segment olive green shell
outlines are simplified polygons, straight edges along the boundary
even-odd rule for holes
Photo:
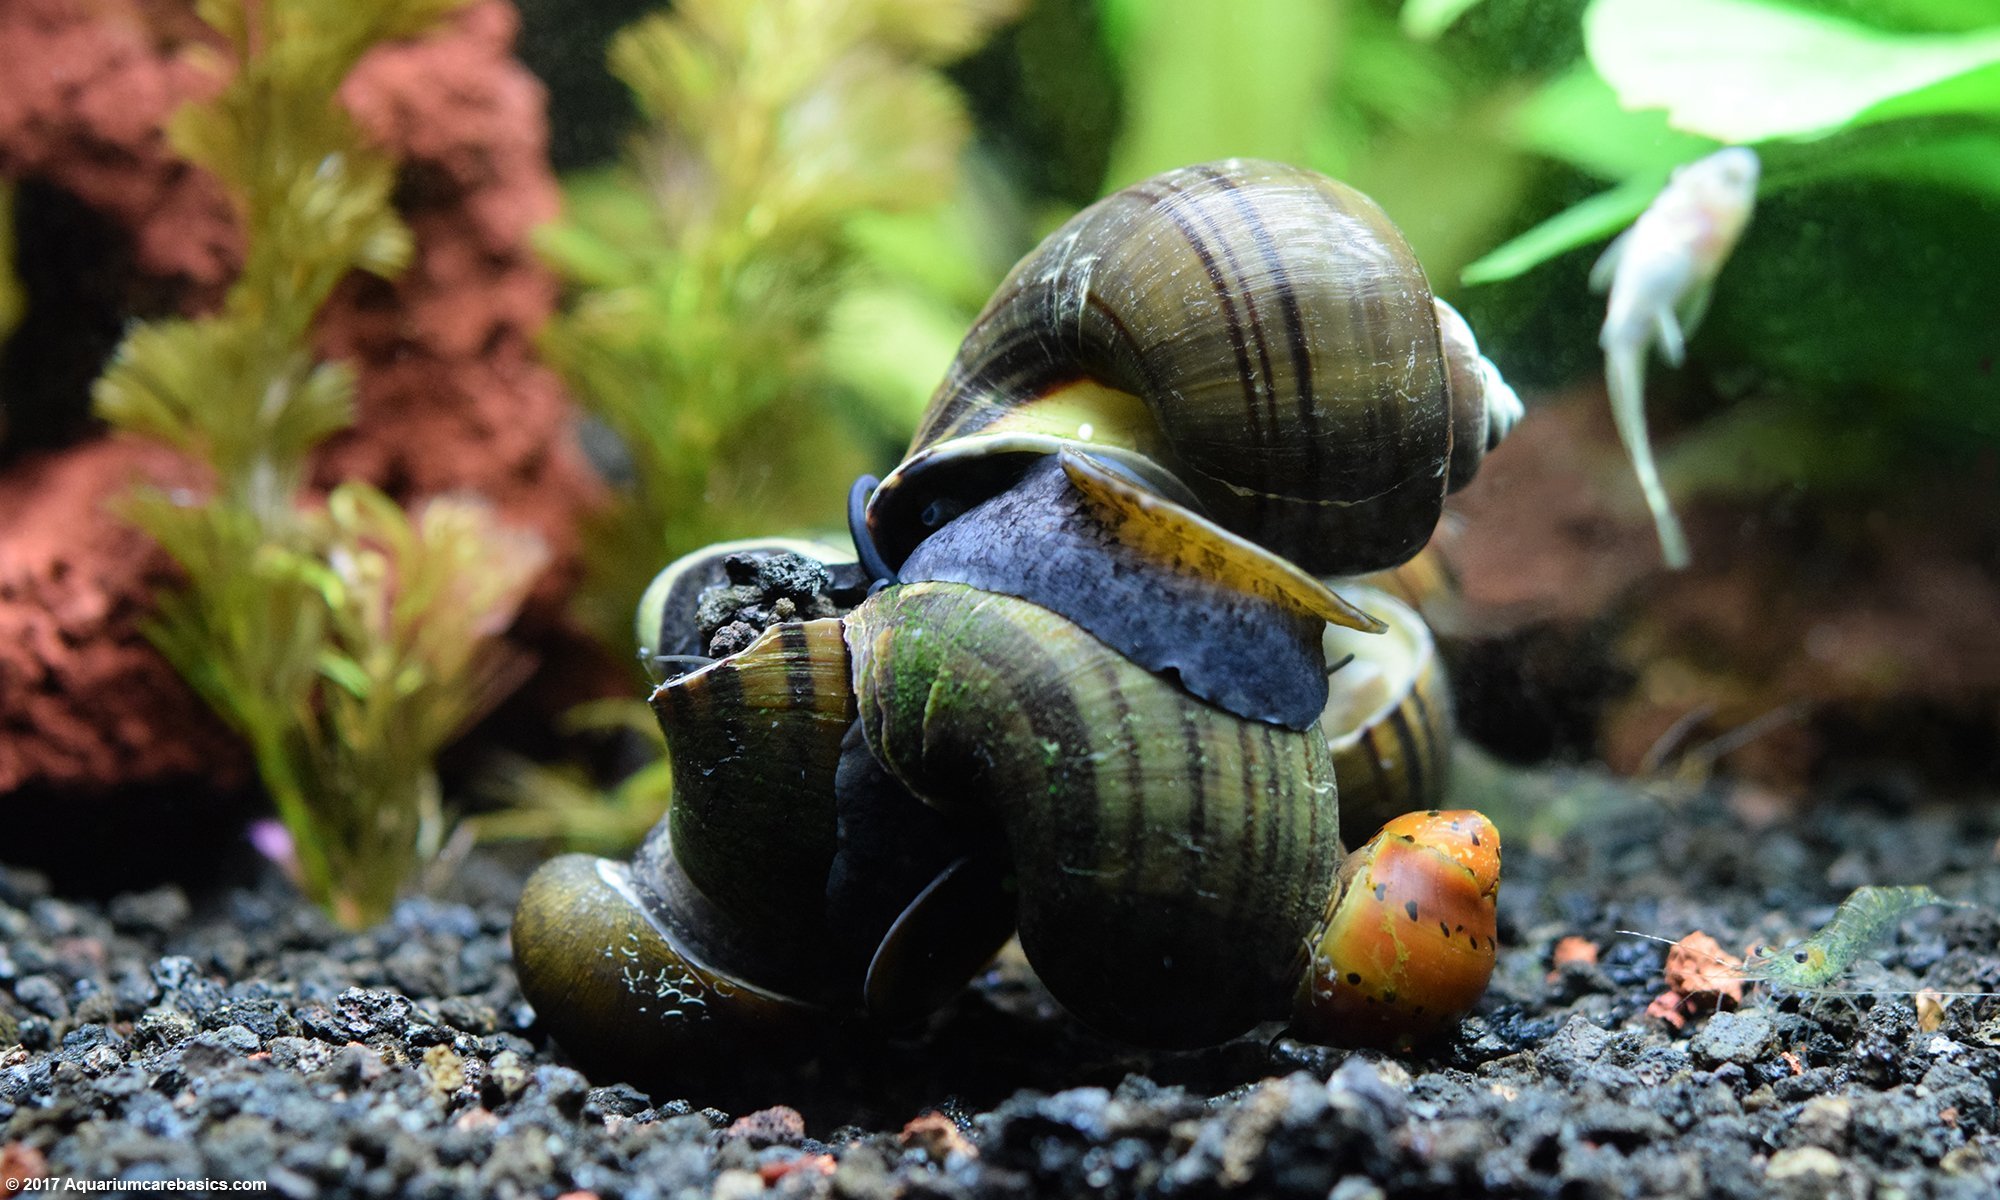
[[[1433,636],[1421,618],[1410,606],[1371,586],[1343,584],[1347,597],[1385,622],[1386,632],[1372,636],[1328,625],[1323,640],[1328,665],[1341,664],[1333,672],[1321,726],[1332,751],[1341,794],[1341,828],[1344,844],[1356,847],[1390,819],[1405,813],[1442,807],[1447,789],[1453,728],[1449,692]]]
[[[992,453],[1038,442],[1082,441],[1174,475],[1222,525],[1320,574],[1355,573],[1391,565],[1413,554],[1431,533],[1449,481],[1460,480],[1519,410],[1511,392],[1488,397],[1475,346],[1442,336],[1439,310],[1420,265],[1397,229],[1366,196],[1316,173],[1270,162],[1231,160],[1172,171],[1119,192],[1080,212],[1014,268],[975,324],[927,410],[904,463],[884,481],[869,509],[869,527],[892,566],[936,523],[1001,486]],[[1452,397],[1454,378],[1478,394]],[[1447,353],[1476,360],[1453,366]]]
[[[1024,952],[1056,998],[1084,1021],[1124,1039],[1159,1045],[1213,1044],[1285,1011],[1304,960],[1304,938],[1325,905],[1339,856],[1334,769],[1323,737],[1232,716],[1133,664],[1062,617],[1026,601],[951,584],[920,583],[887,589],[848,618],[861,723],[871,750],[910,790],[935,807],[990,809],[1004,832],[1018,887],[1018,929]]]
[[[772,954],[795,957],[824,943],[823,905],[836,839],[835,782],[844,737],[856,716],[842,622],[833,618],[776,625],[739,653],[665,683],[653,692],[651,703],[667,742],[675,789],[665,821],[678,860],[695,886],[714,903],[752,927],[768,930]]]
[[[525,886],[510,933],[515,967],[522,991],[546,1026],[569,1053],[591,1069],[629,1078],[669,1077],[677,1087],[726,1073],[745,1045],[771,1052],[801,1047],[823,1022],[822,1009],[749,985],[690,945],[689,925],[714,918],[706,906],[669,903],[648,887],[637,868],[581,854],[568,854],[542,865]]]

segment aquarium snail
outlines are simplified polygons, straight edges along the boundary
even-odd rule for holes
[[[641,609],[640,643],[663,677],[652,698],[676,772],[673,806],[630,866],[570,855],[544,866],[524,892],[513,935],[522,988],[554,1035],[582,1059],[615,1069],[648,1060],[692,1072],[750,1041],[862,1011],[892,1022],[921,1016],[964,982],[1012,931],[1055,998],[1088,1024],[1122,1039],[1167,1047],[1211,1044],[1278,1017],[1322,1041],[1404,1045],[1450,1024],[1476,1000],[1492,967],[1499,839],[1481,815],[1432,811],[1449,727],[1420,620],[1386,601],[1345,599],[1321,576],[1393,567],[1428,539],[1443,500],[1518,417],[1519,405],[1372,201],[1322,176],[1275,164],[1235,160],[1169,172],[1091,205],[1016,266],[975,324],[901,464],[853,497],[854,558],[817,545],[743,544],[695,553],[662,573]],[[1417,747],[1379,778],[1382,804],[1417,808],[1342,861],[1333,728],[1357,723]],[[1326,631],[1402,629],[1402,650],[1373,660],[1379,703],[1330,703],[1360,673]],[[744,602],[755,620],[707,610]]]

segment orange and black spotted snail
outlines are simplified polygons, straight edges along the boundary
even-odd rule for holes
[[[1438,802],[1451,723],[1429,636],[1413,611],[1381,593],[1326,582],[1406,561],[1431,536],[1446,490],[1463,483],[1521,412],[1517,401],[1375,204],[1338,182],[1281,164],[1236,160],[1175,170],[1115,194],[1077,215],[1016,267],[974,325],[902,463],[853,494],[854,556],[799,542],[741,544],[695,553],[661,573],[640,611],[639,642],[664,679],[651,700],[667,738],[677,788],[669,812],[631,864],[568,855],[530,880],[513,927],[521,987],[560,1043],[612,1071],[666,1063],[685,1072],[844,1013],[908,1021],[942,1003],[1012,934],[1059,1003],[1103,1033],[1161,1047],[1213,1044],[1275,1018],[1322,1042],[1405,1046],[1451,1025],[1477,1000],[1493,967],[1499,843],[1476,812],[1421,812],[1394,820],[1352,854],[1343,854],[1340,798],[1351,794],[1380,819]],[[702,607],[746,569],[824,575],[726,648],[696,632]]]

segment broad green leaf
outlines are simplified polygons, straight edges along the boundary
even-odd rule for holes
[[[1643,174],[1661,175],[1673,166],[1699,158],[1717,147],[1715,140],[1673,130],[1659,110],[1635,111],[1620,104],[1616,93],[1588,64],[1580,63],[1575,69],[1548,82],[1520,106],[1513,119],[1513,132],[1520,145],[1608,179],[1624,179]]]
[[[1604,238],[1632,222],[1647,206],[1666,180],[1663,174],[1634,179],[1571,207],[1514,238],[1467,266],[1460,277],[1465,284],[1490,283],[1512,278],[1563,253]]]
[[[2000,27],[1968,33],[1923,35],[1886,32],[1847,20],[1751,0],[1596,0],[1584,17],[1588,57],[1629,109],[1664,108],[1672,127],[1732,143],[1819,136],[1847,126],[1918,114],[2000,110]]]
[[[1829,158],[1817,171],[1809,167],[1798,172],[1786,172],[1782,181],[1788,186],[1837,174],[1860,175],[1907,182],[1924,181],[2000,197],[2000,129],[1954,131],[1855,146]]]
[[[1400,25],[1410,37],[1425,41],[1434,40],[1467,12],[1479,4],[1482,0],[1406,0],[1400,12]]]

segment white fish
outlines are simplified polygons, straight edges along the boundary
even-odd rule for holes
[[[1669,365],[1681,365],[1685,342],[1706,309],[1714,280],[1749,220],[1761,167],[1755,152],[1745,147],[1729,147],[1676,169],[1666,186],[1634,224],[1609,246],[1591,272],[1592,289],[1611,292],[1599,342],[1605,354],[1607,387],[1616,424],[1653,517],[1666,563],[1677,570],[1686,566],[1690,557],[1684,534],[1668,503],[1653,457],[1644,421],[1644,378],[1647,355],[1655,343]]]

